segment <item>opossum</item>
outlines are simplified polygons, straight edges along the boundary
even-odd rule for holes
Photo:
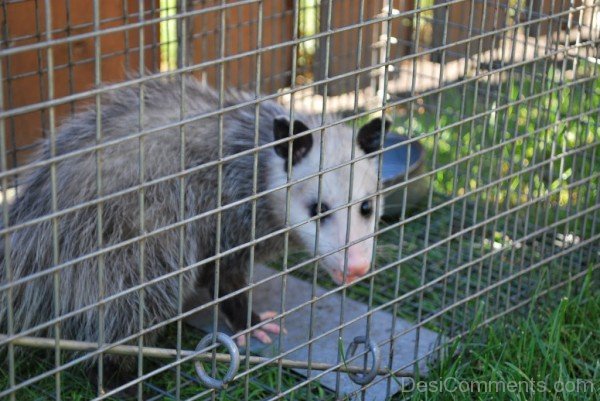
[[[0,284],[1,288],[0,329],[6,333],[9,289],[13,314],[12,332],[51,337],[55,326],[46,322],[60,315],[60,336],[66,339],[110,343],[134,336],[141,330],[177,316],[180,290],[184,302],[203,286],[214,296],[215,262],[199,263],[220,251],[218,297],[224,297],[246,286],[251,247],[243,245],[252,241],[251,226],[255,221],[255,240],[253,253],[257,264],[283,252],[285,227],[293,227],[288,238],[290,245],[314,251],[317,221],[312,217],[319,217],[320,231],[316,254],[325,256],[319,263],[338,284],[353,282],[370,269],[377,207],[377,157],[367,156],[379,148],[381,135],[390,126],[387,120],[376,118],[362,126],[354,137],[351,127],[332,123],[336,120],[294,113],[292,124],[289,111],[274,101],[263,101],[242,107],[235,106],[258,99],[252,95],[229,90],[222,100],[214,90],[192,78],[156,79],[142,85],[113,91],[101,97],[101,119],[98,123],[95,105],[62,123],[53,143],[46,139],[33,162],[38,164],[24,179],[18,196],[10,208],[8,228],[56,213],[54,217],[31,223],[9,233],[9,270],[4,262],[4,241],[0,241]],[[248,296],[244,294],[220,301],[220,310],[235,331],[247,329]],[[252,333],[263,342],[270,341],[267,332],[278,333],[279,326],[270,322]],[[154,345],[161,330],[144,333],[144,345]],[[105,366],[113,362],[124,369],[130,364],[109,355],[104,355]],[[252,326],[273,315],[252,313]],[[196,264],[182,273],[183,288],[179,288],[179,268]],[[321,152],[323,170],[319,202],[319,173]],[[351,156],[360,159],[354,163],[350,195]],[[58,311],[55,307],[54,284],[58,284]],[[254,218],[252,194],[263,194],[256,199]],[[254,184],[255,153],[257,157],[256,190]],[[347,248],[347,262],[344,247],[347,242],[357,242]],[[345,209],[349,196],[356,203]],[[183,252],[180,256],[181,233],[184,237]],[[140,172],[140,158],[144,158],[144,169]],[[54,152],[55,163],[46,162]],[[288,202],[286,183],[291,182]],[[352,222],[347,234],[348,213]],[[99,314],[103,316],[102,338]],[[221,213],[209,213],[220,206]],[[53,200],[52,184],[57,185]],[[220,107],[230,111],[218,114]]]

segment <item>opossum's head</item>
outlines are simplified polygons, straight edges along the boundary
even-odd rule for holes
[[[371,121],[357,130],[354,143],[352,128],[341,125],[336,125],[309,133],[309,126],[304,121],[296,120],[292,124],[285,115],[274,119],[274,140],[280,140],[292,136],[292,148],[290,154],[289,141],[276,145],[274,149],[276,156],[271,167],[270,183],[273,188],[288,183],[288,166],[291,161],[290,193],[287,223],[292,226],[300,225],[291,231],[292,238],[310,252],[316,249],[316,254],[323,257],[319,262],[338,284],[352,282],[368,272],[373,258],[373,235],[378,214],[382,211],[381,197],[377,195],[377,157],[363,157],[379,149],[382,130],[387,130],[389,122],[378,118]],[[286,219],[287,190],[279,190],[272,194],[273,208],[283,223]],[[321,186],[318,175],[320,164],[322,165]],[[317,223],[320,231],[317,238]]]

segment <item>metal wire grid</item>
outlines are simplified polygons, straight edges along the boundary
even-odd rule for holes
[[[111,62],[122,63],[126,71],[132,71],[139,68],[137,56],[141,52],[139,41],[130,39],[138,36],[138,30],[124,30],[120,32],[122,44],[121,48],[105,51],[98,55],[86,48],[85,38],[95,38],[94,32],[113,26],[126,25],[134,21],[155,18],[164,10],[158,6],[158,0],[147,0],[152,6],[140,14],[138,9],[130,10],[132,1],[122,1],[120,5],[120,15],[98,16],[98,28],[92,19],[82,18],[81,14],[85,8],[86,4],[65,0],[60,21],[49,30],[45,29],[44,3],[40,1],[20,0],[8,0],[2,2],[2,46],[7,49],[11,48],[20,49],[34,43],[43,43],[49,39],[44,37],[48,33],[55,38],[69,38],[85,32],[79,40],[71,40],[64,43],[66,48],[64,56],[55,62],[54,70],[57,75],[68,74],[62,93],[71,94],[81,91],[82,87],[77,83],[86,80],[84,68],[95,65],[97,57],[104,63]],[[4,57],[5,67],[4,85],[6,92],[6,108],[10,109],[20,106],[12,102],[19,98],[18,93],[21,89],[18,83],[30,79],[36,79],[40,99],[47,99],[47,81],[48,67],[46,63],[45,49],[42,45],[35,53],[35,60],[12,59],[14,57]],[[7,119],[10,128],[9,165],[14,166],[24,163],[27,155],[36,147],[30,140],[23,144],[15,134],[22,126],[14,117]],[[47,108],[42,108],[35,113],[21,115],[30,120],[37,119],[40,125],[27,135],[44,136],[48,131]],[[150,57],[147,65],[156,71],[159,67],[158,48],[176,39],[167,37],[164,44],[153,40],[142,47]],[[25,24],[25,29],[17,25],[24,22],[15,16],[29,12],[27,23],[34,22],[33,26]],[[158,37],[158,25],[147,26],[153,37]],[[81,104],[77,102],[69,102],[70,113],[74,113]]]
[[[454,184],[451,196],[440,196],[430,182],[425,206],[409,214],[404,206],[400,220],[381,224],[375,234],[380,246],[377,253],[385,253],[385,244],[396,243],[392,257],[372,271],[357,285],[331,288],[329,292],[364,300],[372,312],[381,309],[414,321],[414,328],[436,327],[453,339],[475,328],[469,324],[478,309],[478,301],[485,300],[483,326],[529,303],[535,294],[554,292],[580,279],[591,268],[596,275],[598,266],[598,200],[591,190],[584,191],[585,199],[552,210],[553,200],[565,188],[555,188],[514,205],[497,195],[516,178],[523,177],[532,192],[535,172],[552,176],[556,168],[562,173],[567,156],[580,160],[580,174],[573,173],[567,180],[566,189],[597,188],[600,183],[596,157],[598,146],[598,108],[565,115],[553,122],[549,106],[543,104],[545,95],[570,96],[571,104],[577,104],[577,88],[586,96],[598,96],[593,85],[598,76],[597,63],[586,66],[584,75],[565,80],[567,71],[576,71],[577,59],[557,58],[574,49],[585,49],[593,59],[595,42],[590,37],[523,62],[486,70],[478,61],[476,75],[455,84],[446,84],[440,74],[439,87],[421,94],[414,90],[417,74],[413,74],[413,90],[404,98],[383,97],[380,106],[360,112],[356,95],[352,116],[340,120],[356,126],[356,120],[375,112],[405,115],[409,140],[433,140],[429,172],[380,191],[380,195],[447,171],[455,184],[462,173],[483,185],[460,194]],[[218,260],[234,250],[217,250],[214,257],[187,267],[183,262],[184,226],[205,216],[195,216],[109,247],[99,243],[98,251],[76,260],[59,263],[57,219],[88,206],[99,208],[98,232],[102,232],[102,209],[104,202],[129,193],[139,193],[140,210],[144,211],[144,190],[155,183],[176,180],[181,182],[196,169],[186,169],[182,159],[181,172],[148,182],[141,171],[140,186],[108,195],[102,194],[101,152],[122,140],[106,142],[70,154],[54,155],[42,162],[8,168],[11,149],[7,149],[7,123],[13,117],[37,110],[47,113],[47,134],[54,142],[57,132],[55,107],[93,97],[97,111],[101,111],[100,94],[120,87],[134,85],[144,91],[144,82],[161,77],[187,74],[213,66],[218,69],[220,99],[225,91],[225,63],[251,56],[256,58],[255,101],[249,102],[258,112],[258,103],[278,95],[262,96],[261,73],[263,1],[224,2],[195,9],[182,1],[175,17],[185,33],[188,18],[213,11],[219,14],[220,49],[217,59],[189,65],[185,49],[198,36],[180,37],[180,67],[172,71],[145,73],[124,82],[101,87],[101,38],[104,32],[138,28],[141,45],[136,50],[143,61],[145,49],[156,45],[145,42],[142,26],[161,21],[149,10],[138,23],[102,30],[98,0],[94,2],[93,30],[81,36],[94,39],[94,89],[55,97],[54,74],[61,66],[54,64],[52,46],[73,43],[78,34],[55,40],[51,13],[46,13],[46,33],[38,43],[13,46],[0,52],[1,107],[2,184],[6,192],[18,174],[46,164],[54,171],[58,162],[82,154],[93,154],[98,164],[98,198],[65,210],[57,210],[55,191],[52,214],[11,227],[5,202],[2,233],[8,256],[9,234],[23,227],[51,220],[55,227],[53,242],[55,262],[51,269],[24,279],[2,283],[0,291],[10,294],[12,288],[44,275],[53,275],[56,284],[60,271],[85,258],[102,258],[106,252],[134,243],[140,243],[167,230],[181,230],[180,270],[172,274],[182,277],[181,272]],[[17,362],[10,341],[34,332],[10,333],[1,341],[8,346],[9,387],[0,392],[14,399],[19,390],[30,388],[46,391],[37,383],[44,378],[54,379],[53,398],[61,399],[70,367],[117,344],[99,344],[99,351],[62,363],[59,322],[84,310],[67,315],[54,315],[46,324],[55,328],[54,362],[33,377],[17,377]],[[14,109],[10,104],[10,69],[5,65],[11,54],[32,51],[41,55],[46,47],[46,68],[35,72],[47,78],[46,100]],[[294,375],[278,363],[273,384],[261,378],[269,363],[252,367],[247,363],[235,382],[243,381],[245,399],[250,399],[256,387],[262,388],[264,398],[281,399],[293,391],[306,390],[306,398],[322,396],[312,379],[294,378],[291,385],[286,379]],[[304,84],[296,85],[296,62],[292,64],[290,88],[282,90],[293,98],[297,90],[324,85],[323,114],[327,111],[327,84],[339,79],[357,77],[362,72],[385,70],[403,60],[413,61],[432,53],[439,53],[442,67],[454,44],[446,43],[445,34],[440,46],[391,59],[389,30],[382,62],[361,68],[359,59],[364,40],[359,41],[355,71]],[[171,364],[153,364],[151,372],[143,374],[146,362],[141,351],[138,355],[138,388],[146,378],[174,370],[175,385],[164,389],[150,382],[147,386],[159,399],[167,394],[175,398],[197,399],[216,396],[214,390],[198,391],[200,382],[181,367],[191,358],[179,358]],[[256,49],[232,55],[225,55],[226,11],[242,4],[257,4],[258,10]],[[443,164],[437,160],[442,135],[449,130],[458,130],[454,145],[460,149],[463,130],[494,118],[504,121],[483,133],[483,143],[467,143],[471,153],[462,157],[457,149],[453,161]],[[547,131],[557,134],[562,126],[576,120],[587,120],[586,133],[572,149],[552,149],[550,157],[544,158]],[[388,16],[331,30],[331,1],[325,30],[305,38],[294,37],[271,48],[292,47],[294,59],[299,45],[308,40],[324,39],[328,55],[331,32],[355,29],[397,18],[389,1]],[[292,273],[327,286],[327,280],[319,280],[315,267],[307,273],[306,266],[314,266],[322,256],[288,260],[287,250],[281,275],[284,279]],[[163,326],[175,324],[176,351],[180,356],[185,342],[180,299],[179,315],[151,327],[142,326],[137,334],[118,343],[136,340],[141,350],[144,345],[142,335]],[[538,110],[533,130],[509,133],[509,109],[523,105]],[[531,165],[520,167],[510,163],[507,172],[501,173],[507,148],[515,157],[518,141],[533,141],[537,150]],[[575,29],[577,15],[591,6],[553,2],[547,37],[551,37],[553,22],[570,17],[567,29]],[[445,96],[462,95],[457,123],[443,123]],[[450,1],[404,11],[399,15],[416,19],[415,26],[426,12],[462,2]],[[144,166],[143,138],[166,128],[144,129],[141,116],[139,131],[121,140],[137,139],[140,143],[139,164]],[[424,133],[412,124],[422,109],[434,116],[433,128]],[[507,95],[510,86],[496,85],[491,78],[503,74],[510,83],[520,82],[516,101]],[[494,31],[493,41],[517,28],[530,29],[536,18]],[[172,125],[180,129],[181,154],[185,146],[185,112],[182,101],[181,121]],[[526,79],[542,81],[542,92],[527,91],[523,84]],[[224,114],[242,106],[222,106],[212,114],[220,117],[221,140]],[[256,156],[252,196],[240,202],[255,202],[266,193],[256,191]],[[463,40],[467,47],[481,46],[484,34]],[[293,5],[293,32],[298,33],[299,3]],[[515,7],[533,16],[532,5],[519,1]],[[472,1],[470,9],[469,36],[476,31]],[[204,215],[217,214],[235,205],[221,205]],[[414,49],[420,49],[420,30],[415,30]],[[142,292],[150,283],[143,283],[128,290]],[[390,74],[384,73],[382,82],[384,95]],[[341,310],[339,331],[348,324]],[[111,296],[85,309],[100,308]],[[512,190],[520,194],[525,188],[521,181]],[[202,309],[222,302],[227,297],[219,297]],[[563,80],[549,76],[551,66]],[[253,236],[248,248],[264,239]],[[140,276],[144,276],[144,259],[139,264]],[[97,125],[97,137],[100,141],[103,127]],[[504,233],[507,238],[495,239],[496,233]],[[404,333],[393,333],[390,343]],[[52,8],[49,0],[44,1],[46,11]],[[56,285],[53,303],[60,297]],[[10,261],[3,266],[10,272]],[[355,93],[360,88],[355,78]],[[222,166],[224,158],[213,165]],[[293,226],[281,231],[285,235]],[[384,376],[375,381],[392,379]]]

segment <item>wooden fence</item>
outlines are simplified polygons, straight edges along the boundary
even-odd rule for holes
[[[83,93],[96,87],[96,40],[100,56],[98,80],[102,82],[119,82],[127,79],[126,71],[139,71],[140,46],[140,28],[125,29],[95,37],[88,35],[96,30],[105,30],[134,24],[139,21],[138,0],[102,1],[100,11],[96,22],[98,26],[94,26],[94,10],[89,1],[52,0],[49,17],[43,1],[3,2],[0,12],[2,27],[0,49],[20,49],[24,50],[0,58],[2,73],[2,87],[4,91],[4,110],[18,109],[55,99]],[[33,111],[21,113],[5,119],[7,156],[11,166],[20,165],[29,154],[32,144],[44,135],[49,123],[47,107],[37,107]],[[152,70],[159,65],[157,46],[159,30],[158,24],[150,24],[143,27],[145,68]],[[91,97],[85,97],[55,106],[54,110],[58,123],[84,103],[89,103]],[[49,93],[48,54],[50,48],[52,53],[53,94]],[[153,9],[151,0],[146,0],[144,19],[156,18],[156,13]],[[26,51],[25,46],[33,46],[51,40],[59,42],[50,46],[34,47]],[[47,26],[47,17],[51,18],[51,30]],[[66,38],[75,39],[65,43]]]
[[[194,74],[214,86],[220,86],[220,76],[224,78],[223,86],[254,90],[260,76],[260,92],[269,94],[291,85],[293,65],[298,55],[301,35],[315,35],[317,47],[307,71],[297,65],[297,73],[302,79],[299,84],[315,80],[328,82],[328,95],[333,96],[353,91],[357,80],[360,88],[376,88],[383,69],[369,68],[385,59],[385,45],[389,36],[390,79],[396,79],[396,88],[413,75],[411,54],[420,54],[419,61],[424,66],[419,73],[434,84],[443,69],[439,63],[443,48],[445,62],[463,61],[477,52],[488,51],[500,45],[507,32],[506,27],[529,19],[539,21],[526,29],[530,36],[546,34],[551,24],[564,26],[570,16],[554,18],[553,14],[569,8],[571,4],[536,0],[530,3],[501,0],[415,2],[411,0],[392,0],[392,12],[386,8],[388,0],[321,0],[316,17],[316,32],[295,34],[295,17],[294,0],[267,0],[252,2],[226,1],[224,8],[219,0],[185,0],[186,41],[186,65],[194,65]],[[54,108],[59,121],[71,113],[80,105],[94,99],[85,92],[97,87],[97,82],[123,82],[143,68],[149,73],[160,69],[160,0],[145,0],[141,19],[137,0],[99,1],[99,16],[94,20],[92,1],[51,0],[52,44],[25,49],[49,41],[44,2],[31,0],[7,0],[0,7],[1,49],[22,49],[17,52],[0,56],[1,74],[5,110],[19,109],[50,100],[48,81],[48,49],[53,49],[53,99],[68,99]],[[34,141],[43,136],[48,126],[48,108],[42,105],[26,112],[15,113],[4,119],[7,151],[12,166],[22,163]],[[575,1],[590,6],[584,16],[584,23],[592,17],[592,0]],[[144,39],[144,52],[139,49],[141,33]],[[139,66],[139,57],[144,53],[144,66]],[[100,56],[100,62],[96,64],[96,51]],[[178,12],[184,11],[180,1]],[[183,35],[175,39],[181,44]]]

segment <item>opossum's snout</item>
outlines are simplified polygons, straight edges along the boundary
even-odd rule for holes
[[[371,267],[371,263],[373,258],[373,240],[370,238],[352,245],[346,250],[341,250],[322,259],[321,265],[329,274],[335,283],[339,285],[346,284],[351,284],[368,273]],[[343,245],[343,241],[340,245]]]
[[[326,267],[328,272],[336,284],[340,285],[345,284],[350,284],[367,274],[370,269],[372,259],[370,255],[365,253],[364,250],[359,250],[351,246],[348,250],[348,258],[345,277],[344,276],[344,261],[343,252],[341,258],[336,258],[342,263],[334,267],[330,266]]]
[[[326,270],[337,284],[349,284],[364,276],[369,270],[371,265],[373,252],[373,237],[375,221],[374,200],[368,199],[347,209],[342,209],[327,215],[330,209],[329,204],[326,200],[321,202],[319,211],[317,211],[319,205],[315,202],[309,209],[309,215],[313,218],[320,215],[319,236],[316,236],[316,223],[307,224],[298,232],[303,240],[307,249],[314,247],[315,241],[318,237],[317,252],[325,256],[319,261],[320,266]],[[350,227],[348,227],[348,211],[352,217]],[[332,182],[328,182],[329,186],[333,186]]]

